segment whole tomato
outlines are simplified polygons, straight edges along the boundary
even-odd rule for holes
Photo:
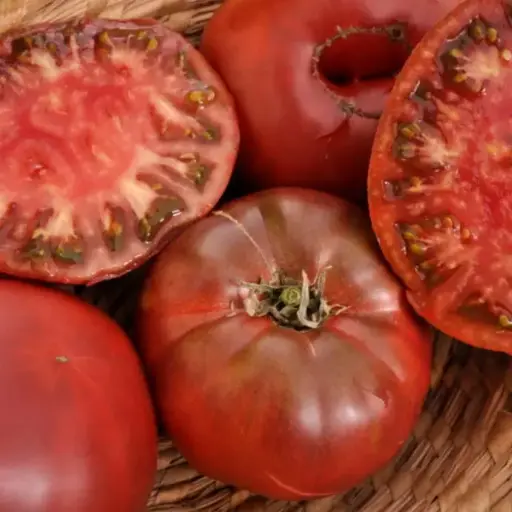
[[[151,270],[141,301],[140,343],[154,387],[156,399],[167,430],[191,465],[210,477],[278,499],[306,499],[340,492],[353,486],[387,462],[407,438],[420,411],[429,381],[431,347],[429,330],[411,313],[402,290],[383,262],[367,220],[356,207],[321,192],[291,188],[264,191],[229,204],[221,214],[211,216],[190,227],[165,249]]]
[[[0,280],[0,361],[0,512],[143,512],[151,489],[156,469],[156,432],[151,403],[139,361],[126,336],[116,324],[95,308],[69,295],[50,289],[15,281]]]
[[[460,1],[458,0],[271,0],[226,0],[207,25],[200,50],[223,78],[236,100],[242,138],[238,169],[235,173],[233,192],[250,191],[277,186],[302,186],[326,191],[360,202],[365,198],[367,170],[372,142],[378,118],[393,82],[393,77],[427,29]]]

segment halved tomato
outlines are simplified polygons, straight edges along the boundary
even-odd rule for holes
[[[152,20],[121,21],[95,20],[63,24],[38,26],[5,36],[0,43],[0,156],[2,163],[0,182],[0,271],[44,280],[75,283],[96,281],[123,273],[144,260],[159,247],[172,229],[207,213],[216,203],[227,185],[237,153],[239,134],[231,99],[223,84],[198,52],[178,34]]]
[[[373,226],[385,255],[409,289],[408,296],[416,311],[442,331],[473,345],[512,353],[512,182],[510,178],[512,169],[512,87],[512,4],[499,0],[469,0],[455,10],[429,33],[414,51],[397,81],[380,124],[374,146],[369,176],[369,200]]]

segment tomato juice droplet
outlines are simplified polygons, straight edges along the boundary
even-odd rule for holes
[[[3,163],[0,184],[0,272],[58,282],[89,283],[121,274],[140,264],[164,243],[171,230],[208,213],[219,199],[228,183],[238,150],[239,134],[232,100],[224,85],[199,53],[181,36],[153,20],[83,20],[69,23],[38,25],[22,31],[4,34],[0,42],[0,154]],[[51,213],[41,217],[41,210]]]
[[[369,174],[369,199],[372,222],[385,256],[408,287],[411,302],[418,312],[436,327],[461,340],[475,345],[512,353],[512,175],[512,26],[505,3],[499,0],[467,0],[429,33],[413,52],[396,83],[378,129]]]

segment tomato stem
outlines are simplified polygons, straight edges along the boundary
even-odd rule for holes
[[[244,282],[240,285],[249,292],[244,299],[244,311],[250,316],[260,317],[268,316],[274,320],[277,325],[301,331],[318,328],[327,318],[347,310],[346,306],[328,304],[324,297],[324,290],[327,268],[319,272],[315,280],[311,283],[305,271],[302,271],[302,279],[298,280],[288,277],[282,270],[278,269],[274,261],[269,260],[262,249],[242,224],[228,213],[219,210],[211,213],[225,218],[237,227],[256,249],[263,260],[271,276],[268,281],[261,278],[257,283]]]
[[[292,287],[287,287],[283,289],[278,299],[283,302],[286,306],[297,307],[300,305],[302,293],[301,292],[301,288],[297,286],[290,286]]]
[[[324,291],[325,278],[327,269],[323,269],[311,283],[305,271],[302,272],[302,280],[296,280],[288,277],[281,271],[276,271],[269,282],[261,281],[257,283],[241,283],[249,292],[244,301],[245,312],[250,316],[268,316],[274,320],[277,325],[294,329],[300,331],[315,329],[319,327],[330,317],[347,310],[346,306],[328,304],[323,295]]]

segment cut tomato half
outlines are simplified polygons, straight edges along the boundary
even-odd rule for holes
[[[369,176],[369,199],[372,222],[385,256],[409,289],[409,299],[419,314],[442,331],[472,345],[512,353],[512,4],[501,0],[469,0],[458,7],[431,31],[416,48],[399,76],[379,126],[373,150]]]
[[[39,26],[4,36],[0,46],[0,271],[18,276],[65,283],[91,283],[121,274],[140,264],[159,248],[172,230],[208,213],[218,201],[229,181],[238,149],[239,135],[232,100],[224,85],[199,53],[181,36],[153,20],[118,21],[108,20],[89,20],[64,24]]]

